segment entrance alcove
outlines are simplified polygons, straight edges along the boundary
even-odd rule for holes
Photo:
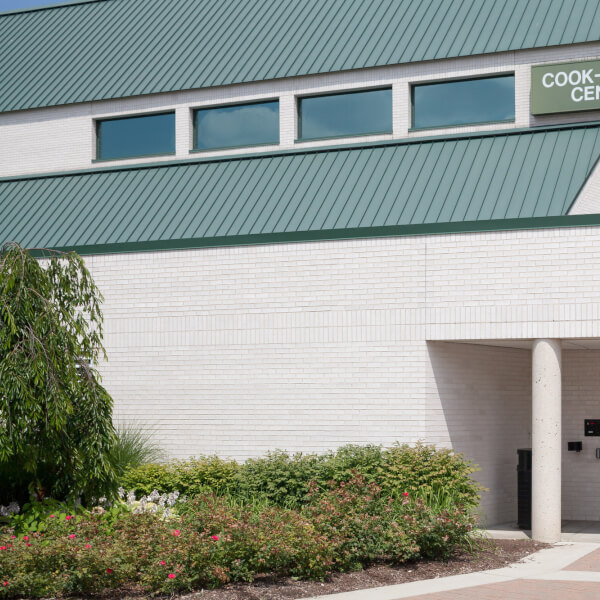
[[[489,490],[482,494],[481,511],[482,526],[516,529],[517,509],[517,448],[532,448],[532,340],[467,340],[458,342],[428,341],[430,376],[427,397],[426,425],[429,441],[455,449],[477,464],[481,470],[475,474],[476,479]],[[562,349],[562,430],[561,434],[562,472],[562,508],[563,532],[583,530],[600,531],[600,459],[596,458],[596,448],[600,448],[600,437],[585,437],[584,432],[584,419],[600,419],[600,339],[565,339],[560,341]],[[582,441],[582,452],[568,452],[566,443],[571,441]]]

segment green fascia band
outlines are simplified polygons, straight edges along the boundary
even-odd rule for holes
[[[189,239],[115,243],[92,245],[54,247],[49,249],[66,252],[75,250],[79,255],[93,255],[193,249],[216,247],[227,247],[289,243],[394,237],[501,231],[546,229],[591,226],[600,226],[600,214],[560,216],[515,219],[505,219],[458,222],[355,228],[344,229],[227,236],[207,238],[193,238]],[[37,249],[33,252],[37,256],[43,256],[45,251]]]

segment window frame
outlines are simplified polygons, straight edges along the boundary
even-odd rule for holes
[[[192,115],[192,147],[189,152],[193,154],[202,153],[207,153],[247,148],[259,148],[269,146],[281,146],[281,101],[279,96],[271,98],[247,101],[213,104],[202,106],[194,106],[190,107]],[[229,108],[239,106],[250,106],[260,104],[274,103],[275,101],[278,106],[278,138],[277,142],[271,142],[241,145],[222,146],[211,148],[197,148],[198,134],[198,128],[197,115],[199,111],[224,108]]]
[[[163,110],[155,112],[129,114],[125,115],[119,115],[104,117],[98,117],[94,118],[94,130],[96,138],[94,163],[101,162],[111,162],[124,160],[141,159],[166,156],[175,156],[177,145],[177,135],[176,112],[174,108],[170,110]],[[166,115],[171,113],[174,117],[175,149],[173,152],[152,153],[141,155],[135,155],[117,158],[101,158],[101,143],[100,126],[102,122],[120,120],[124,120],[143,117]]]
[[[432,80],[413,82],[409,83],[410,91],[410,125],[409,132],[427,131],[434,130],[499,124],[516,123],[516,75],[514,70],[508,72],[483,74],[474,76]],[[428,127],[415,127],[415,100],[414,93],[416,87],[439,84],[490,79],[505,77],[509,77],[512,76],[515,83],[515,92],[513,96],[515,116],[511,119],[480,121],[458,124],[439,125]]]
[[[380,86],[328,92],[318,92],[296,96],[296,106],[297,126],[295,143],[303,143],[319,141],[363,137],[379,135],[393,135],[393,110],[394,106],[393,89],[392,84]],[[368,92],[383,91],[388,89],[392,95],[392,126],[391,130],[369,132],[354,134],[348,134],[310,138],[302,137],[302,113],[301,106],[302,100],[307,99],[321,97],[340,96]]]

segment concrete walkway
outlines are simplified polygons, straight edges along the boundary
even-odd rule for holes
[[[596,521],[563,521],[562,528],[561,541],[566,542],[581,542],[600,543],[600,522]],[[514,522],[501,524],[490,527],[486,530],[486,534],[493,539],[527,539],[531,538],[531,530],[520,530]]]
[[[520,562],[505,568],[443,578],[419,581],[403,584],[336,594],[306,600],[398,600],[402,599],[421,600],[565,600],[598,600],[600,596],[600,543],[570,543],[562,542],[552,547],[539,551]]]

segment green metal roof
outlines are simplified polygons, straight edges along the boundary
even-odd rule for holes
[[[426,231],[455,230],[457,224],[565,216],[600,155],[600,123],[544,129],[472,134],[468,136],[291,152],[221,159],[215,159],[0,180],[0,242],[12,240],[29,247],[75,248],[83,252],[122,249],[196,246],[409,233],[416,227]]]
[[[64,5],[0,15],[0,112],[146,94],[437,59],[593,41],[600,39],[600,4],[599,0],[125,0],[85,0]]]

